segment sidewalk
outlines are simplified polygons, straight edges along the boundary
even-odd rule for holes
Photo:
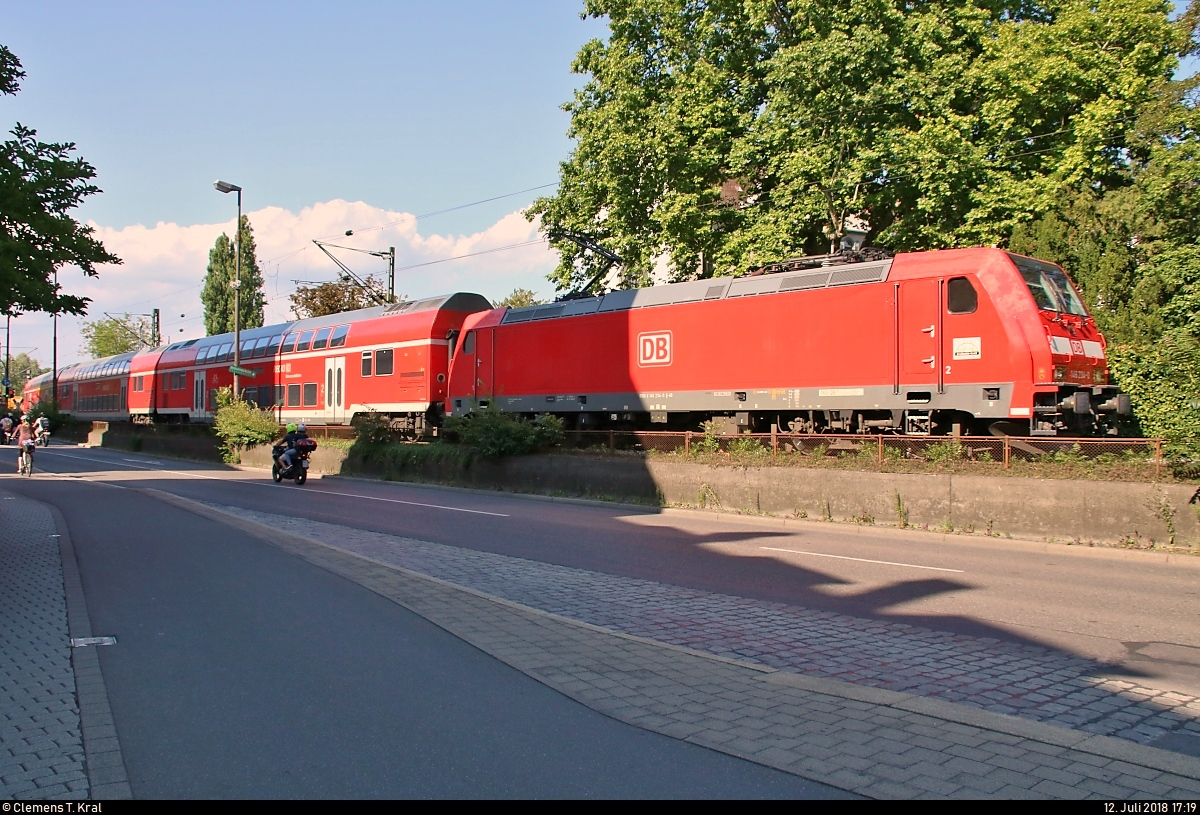
[[[1200,797],[1200,759],[1137,742],[1159,733],[1192,734],[1200,717],[1198,700],[1177,693],[1148,697],[1089,681],[1087,661],[1045,649],[955,635],[752,601],[317,523],[237,509],[237,515],[158,492],[160,498],[226,522],[388,597],[492,655],[582,703],[625,722],[875,798],[1125,798],[1140,796],[1192,798]],[[1016,715],[984,708],[1039,695]],[[957,700],[938,693],[943,684],[952,688]],[[1062,726],[1062,714],[1074,714],[1074,726]],[[1034,683],[1040,692],[1011,686]],[[793,663],[773,665],[790,653]],[[1096,732],[1123,732],[1125,739]],[[945,678],[933,675],[951,665]],[[292,534],[282,543],[280,528]]]
[[[70,647],[59,538],[53,516],[45,506],[0,490],[0,707],[0,798],[77,799],[88,794],[81,726]]]
[[[72,544],[67,530],[56,522],[55,509],[0,488],[0,799],[35,800],[128,799],[131,794],[96,650],[90,646],[72,647],[71,638],[90,638],[92,633]]]

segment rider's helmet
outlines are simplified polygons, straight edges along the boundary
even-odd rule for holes
[[[22,423],[26,424],[30,423],[30,415],[26,414],[22,416],[21,421]]]
[[[306,426],[304,423],[300,423],[294,428],[299,432],[306,432]]]
[[[294,423],[288,423],[286,426],[286,431],[290,433],[291,432],[296,432],[298,426]]]

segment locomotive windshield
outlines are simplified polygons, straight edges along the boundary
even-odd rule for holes
[[[1036,304],[1039,309],[1053,311],[1085,317],[1089,314],[1065,273],[1059,267],[1049,264],[1041,263],[1022,257],[1010,255],[1020,272]]]

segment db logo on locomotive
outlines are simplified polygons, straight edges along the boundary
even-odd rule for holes
[[[654,366],[666,366],[671,364],[672,358],[672,334],[669,330],[661,332],[639,333],[637,342],[638,352],[638,364],[643,367]]]

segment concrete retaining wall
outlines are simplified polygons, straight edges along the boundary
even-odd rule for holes
[[[1195,485],[1017,478],[940,474],[895,474],[795,467],[714,467],[693,463],[636,457],[555,454],[517,457],[494,462],[476,462],[465,468],[454,462],[434,462],[385,475],[391,479],[643,503],[716,508],[742,512],[1005,535],[1021,538],[1106,543],[1175,544],[1200,548],[1200,505]],[[219,439],[185,428],[112,429],[99,421],[88,438],[92,445],[220,462]],[[369,463],[349,459],[345,449],[322,446],[312,458],[311,473],[374,476],[384,475]],[[271,468],[269,446],[244,450],[241,460],[244,465]]]
[[[401,480],[428,481],[480,488],[577,496],[831,520],[1007,535],[1018,538],[1105,543],[1167,544],[1173,536],[1177,545],[1200,547],[1200,504],[1196,504],[1197,487],[1187,485],[924,474],[896,474],[788,467],[711,467],[694,463],[570,455],[541,455],[475,463],[463,470],[449,464],[390,475]],[[370,468],[342,466],[342,473],[370,475]]]

